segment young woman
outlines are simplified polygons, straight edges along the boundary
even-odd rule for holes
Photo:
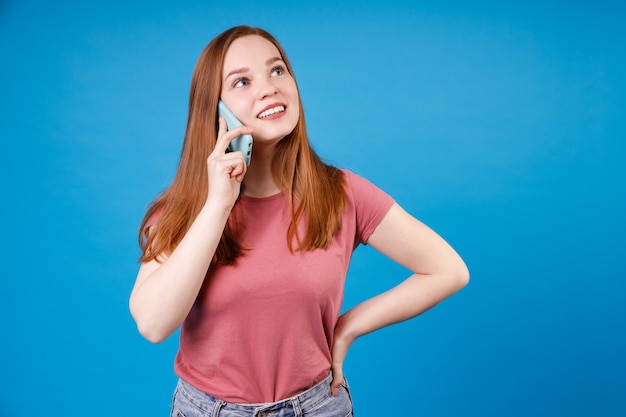
[[[158,344],[182,326],[179,349],[174,370],[180,378],[174,397],[172,416],[278,415],[283,416],[352,416],[352,400],[341,368],[350,345],[360,336],[423,313],[467,284],[469,276],[465,263],[441,237],[407,213],[385,193],[358,175],[323,164],[307,140],[304,116],[293,71],[280,44],[264,30],[243,26],[229,29],[215,38],[200,55],[192,78],[188,121],[179,167],[170,187],[151,204],[140,227],[141,265],[130,299],[130,308],[141,335]],[[344,285],[351,254],[358,244],[367,244],[415,272],[401,284],[354,307],[340,316]],[[253,134],[254,141],[251,162],[248,167],[241,152],[226,152],[230,141],[241,134]],[[220,98],[244,125],[229,131],[217,110]]]

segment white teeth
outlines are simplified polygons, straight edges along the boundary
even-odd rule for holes
[[[285,107],[283,106],[276,106],[276,107],[268,109],[269,110],[264,111],[257,116],[260,119],[264,118],[276,113],[281,112],[285,110]]]

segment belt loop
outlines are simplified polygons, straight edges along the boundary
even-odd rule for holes
[[[225,404],[225,402],[221,400],[217,399],[217,401],[215,402],[213,410],[211,414],[212,417],[218,417],[222,408]]]
[[[296,397],[291,400],[291,404],[293,408],[294,412],[294,417],[302,417],[302,411],[300,401],[298,397]]]

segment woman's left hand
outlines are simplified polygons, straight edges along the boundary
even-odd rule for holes
[[[331,384],[331,392],[334,397],[338,394],[339,388],[344,381],[343,370],[343,364],[349,348],[355,339],[349,336],[345,322],[346,315],[344,313],[339,319],[335,328],[332,349],[332,363],[331,368],[333,376]]]
[[[334,330],[334,338],[331,352],[333,379],[331,383],[332,394],[336,395],[343,380],[342,366],[349,347],[357,338],[389,325],[409,319],[422,313],[462,288],[469,281],[469,273],[462,259],[440,236],[406,212],[399,205],[394,204],[369,238],[368,245],[414,272],[409,278],[392,288],[353,307],[340,316]]]

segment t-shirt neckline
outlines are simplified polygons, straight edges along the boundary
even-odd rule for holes
[[[283,198],[285,193],[279,192],[270,196],[262,197],[256,197],[250,196],[243,194],[240,198],[241,202],[255,204],[270,203]]]

